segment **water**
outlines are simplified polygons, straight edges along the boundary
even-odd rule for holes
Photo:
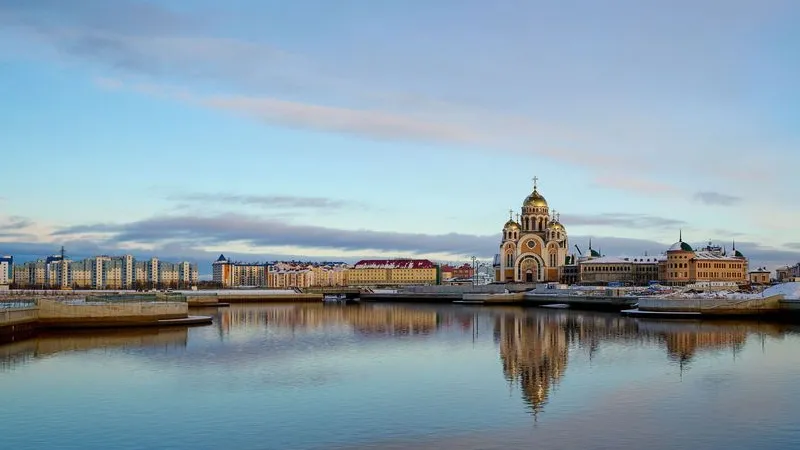
[[[775,449],[800,448],[800,334],[795,326],[745,322],[660,321],[619,317],[615,314],[536,309],[375,305],[236,305],[203,313],[215,315],[215,324],[207,327],[56,334],[0,347],[0,443],[8,449],[331,449],[371,449],[632,448]]]

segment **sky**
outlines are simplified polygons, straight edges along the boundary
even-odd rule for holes
[[[365,257],[423,257],[451,261],[493,257],[510,208],[518,213],[537,176],[540,192],[560,215],[572,245],[593,246],[608,255],[659,254],[681,236],[691,244],[735,245],[757,266],[773,267],[800,262],[800,209],[795,182],[800,153],[800,5],[790,0],[610,1],[436,0],[423,2],[355,0],[248,1],[172,0],[0,0],[0,150],[3,182],[0,186],[0,253],[27,259],[54,253],[64,244],[69,255],[128,254],[200,261],[202,273],[220,252],[246,261],[297,258],[353,261]]]

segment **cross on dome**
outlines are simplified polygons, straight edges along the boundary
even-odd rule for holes
[[[538,176],[534,176],[532,179],[534,183],[534,190],[538,189],[537,188],[537,183],[539,179]]]
[[[514,212],[513,209],[511,209],[507,212],[509,212],[509,220],[513,220],[513,216]]]

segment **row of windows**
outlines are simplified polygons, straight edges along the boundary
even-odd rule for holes
[[[717,272],[698,272],[698,278],[743,278],[742,273],[730,272],[725,272],[721,273]]]

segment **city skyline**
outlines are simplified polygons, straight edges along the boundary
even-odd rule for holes
[[[605,255],[661,254],[682,234],[689,244],[735,244],[755,266],[775,267],[800,261],[800,239],[794,230],[800,216],[790,179],[799,162],[800,61],[791,44],[800,42],[800,6],[788,1],[682,2],[654,6],[623,0],[604,5],[515,2],[490,7],[485,2],[442,0],[409,8],[400,2],[307,1],[284,4],[241,1],[227,9],[208,1],[119,1],[111,9],[94,0],[62,2],[33,0],[0,3],[0,91],[9,106],[0,111],[0,142],[7,170],[0,198],[0,252],[24,261],[54,253],[64,244],[74,255],[113,254],[151,255],[199,262],[204,275],[220,252],[240,260],[346,260],[399,257],[462,261],[473,255],[492,258],[509,208],[517,211],[538,176],[541,191],[570,230],[569,243],[586,249],[589,237]]]

